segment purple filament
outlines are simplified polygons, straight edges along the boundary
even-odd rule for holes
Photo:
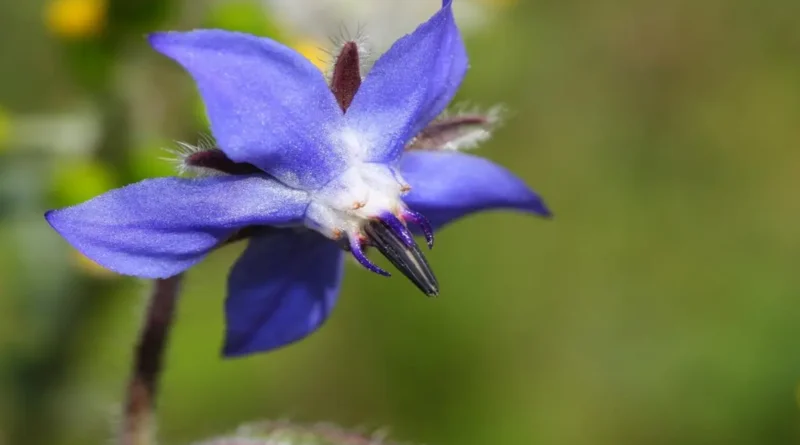
[[[382,269],[370,261],[365,254],[361,240],[360,241],[356,235],[350,238],[350,249],[353,256],[363,267],[377,274],[389,277],[390,273]]]
[[[403,222],[390,212],[385,212],[380,218],[403,242],[406,246],[411,247],[415,244],[413,237]]]
[[[422,231],[427,242],[429,249],[432,249],[434,242],[433,229],[428,219],[421,214],[417,212],[407,209],[403,210],[403,218],[414,223],[418,225]]]

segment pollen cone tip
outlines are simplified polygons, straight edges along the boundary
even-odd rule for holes
[[[381,220],[377,220],[369,223],[364,229],[370,243],[374,246],[417,287],[425,294],[429,296],[436,296],[439,292],[438,282],[426,259],[413,239],[410,244],[400,236],[391,224]]]

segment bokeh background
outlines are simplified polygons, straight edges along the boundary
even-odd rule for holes
[[[513,169],[545,197],[557,216],[551,222],[508,213],[478,215],[442,230],[430,258],[442,285],[442,297],[427,300],[402,278],[384,279],[350,264],[338,308],[323,329],[305,341],[274,353],[227,361],[220,358],[225,277],[241,245],[220,250],[191,272],[181,301],[160,399],[160,437],[163,444],[185,444],[261,418],[332,422],[369,431],[386,428],[398,439],[438,445],[536,444],[800,444],[800,198],[800,2],[792,0],[616,0],[456,0],[473,66],[457,100],[479,105],[505,104],[513,114],[480,153]],[[146,46],[146,31],[211,26],[242,30],[278,38],[318,61],[329,34],[357,18],[376,39],[377,52],[438,8],[437,0],[290,1],[124,0],[0,1],[0,440],[3,445],[82,445],[107,443],[115,424],[147,283],[107,273],[73,251],[46,226],[41,214],[48,208],[76,203],[109,189],[147,177],[173,174],[162,149],[178,140],[193,142],[207,129],[190,77]]]

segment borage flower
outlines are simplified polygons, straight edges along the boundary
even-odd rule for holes
[[[502,207],[542,215],[550,214],[539,197],[511,173],[487,160],[452,150],[484,139],[493,119],[483,115],[441,115],[460,85],[469,62],[451,11],[452,0],[445,0],[439,12],[413,32],[397,41],[375,64],[363,79],[359,41],[343,42],[328,79],[299,53],[268,39],[217,30],[157,33],[148,38],[155,49],[177,61],[192,75],[205,102],[217,146],[191,149],[181,158],[184,168],[212,174],[189,178],[150,179],[109,192],[77,206],[47,212],[46,219],[67,240],[90,259],[119,273],[145,278],[163,278],[179,274],[200,261],[213,249],[246,237],[250,243],[230,272],[226,305],[227,328],[224,355],[233,356],[274,349],[305,337],[323,323],[334,305],[340,284],[344,249],[366,268],[382,275],[390,275],[367,259],[365,248],[372,245],[427,295],[438,294],[438,283],[409,229],[419,229],[432,247],[433,230],[469,213]]]

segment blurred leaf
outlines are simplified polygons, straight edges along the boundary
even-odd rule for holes
[[[110,34],[114,36],[123,36],[132,37],[137,34],[146,32],[155,28],[159,22],[165,19],[172,9],[175,4],[173,0],[109,0],[108,18]]]
[[[242,426],[234,435],[214,439],[197,443],[194,445],[270,445],[274,444],[297,445],[390,445],[390,442],[385,442],[381,434],[376,434],[369,436],[360,432],[348,431],[331,424],[303,425],[286,422],[265,422],[256,424]]]
[[[195,120],[197,126],[202,129],[206,129],[210,128],[210,121],[208,117],[207,110],[201,96],[200,96],[199,92],[195,91],[192,97],[192,113]]]
[[[277,40],[281,40],[282,35],[279,25],[271,20],[260,3],[255,1],[245,0],[230,0],[232,1],[221,2],[213,6],[210,10],[204,25],[211,28],[217,28],[248,33],[260,36],[267,37]]]
[[[145,146],[132,149],[129,155],[130,169],[134,180],[138,180],[155,177],[176,176],[176,170],[174,164],[170,161],[174,156],[167,150],[176,144],[165,141],[156,141]]]
[[[77,161],[69,162],[58,165],[52,180],[54,207],[74,205],[90,199],[111,189],[117,185],[117,180],[109,167],[99,161],[88,159],[84,159]]]
[[[77,41],[63,42],[64,55],[68,67],[76,83],[87,90],[95,92],[105,90],[112,80],[110,75],[115,55],[115,46],[112,41],[94,39]]]
[[[7,142],[10,138],[11,132],[12,119],[10,113],[4,108],[0,105],[0,153],[7,147]]]

